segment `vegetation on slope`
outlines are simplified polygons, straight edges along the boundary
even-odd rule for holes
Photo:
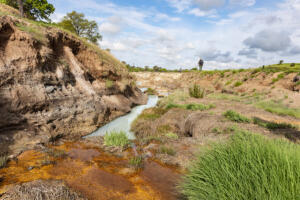
[[[215,145],[204,153],[199,156],[197,160],[189,170],[188,174],[184,177],[184,183],[182,186],[182,192],[190,200],[208,199],[212,200],[225,199],[239,200],[244,199],[255,199],[259,200],[272,199],[284,199],[289,200],[298,199],[300,194],[300,146],[283,140],[271,140],[267,139],[262,136],[242,131],[241,131],[232,137],[228,143]]]
[[[280,103],[277,103],[273,101],[264,101],[266,102],[261,102],[257,103],[257,107],[258,107],[267,111],[275,114],[282,115],[291,116],[300,119],[300,109],[292,108],[290,108]]]

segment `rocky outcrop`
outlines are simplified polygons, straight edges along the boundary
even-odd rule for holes
[[[124,66],[107,52],[72,35],[55,28],[34,24],[9,16],[0,16],[0,144],[0,152],[9,150],[18,151],[39,143],[45,143],[60,138],[77,138],[88,134],[113,119],[130,111],[133,106],[146,103],[146,97],[135,85],[133,80]]]

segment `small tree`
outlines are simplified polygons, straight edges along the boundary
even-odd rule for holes
[[[85,20],[85,15],[82,13],[78,13],[75,11],[70,12],[72,13],[68,13],[58,25],[72,32],[73,32],[79,36],[85,38],[94,43],[96,43],[103,38],[102,37],[98,31],[98,26],[96,22],[97,21],[90,21],[86,19]]]
[[[202,71],[204,63],[204,62],[201,58],[198,63],[199,69],[201,71]]]
[[[284,62],[285,61],[281,60],[279,61],[279,65],[283,64]]]
[[[291,65],[291,67],[295,67],[295,63],[291,63],[290,67]]]
[[[50,21],[49,17],[55,10],[54,6],[51,4],[46,0],[1,0],[0,2],[3,3],[4,3],[17,9],[19,9],[20,13],[20,14],[23,18],[25,16],[28,18],[35,20],[43,20]]]

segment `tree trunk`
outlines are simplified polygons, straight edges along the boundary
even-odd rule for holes
[[[24,13],[23,0],[18,0],[19,9],[21,17],[24,17]]]

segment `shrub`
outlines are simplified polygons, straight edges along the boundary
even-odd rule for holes
[[[128,145],[130,142],[125,132],[121,131],[122,132],[115,132],[107,133],[104,137],[104,145],[109,146],[122,147],[122,148]]]
[[[7,156],[5,155],[0,155],[0,169],[6,166],[6,164],[8,160]]]
[[[241,81],[237,81],[234,85],[234,87],[238,87],[242,85],[243,83]]]
[[[141,156],[136,156],[132,158],[129,160],[129,165],[137,169],[139,169],[143,167],[143,157]]]
[[[159,153],[164,154],[166,154],[172,156],[176,155],[176,152],[173,148],[165,146],[161,146],[159,150]]]
[[[235,122],[242,123],[249,123],[251,122],[250,119],[232,110],[227,110],[229,111],[226,111],[223,115],[228,119]]]
[[[295,63],[291,63],[290,67],[295,67]]]
[[[189,93],[191,97],[198,98],[204,98],[205,92],[205,90],[200,88],[198,85],[194,84],[193,87],[189,88]]]
[[[183,183],[180,187],[184,195],[190,200],[198,200],[202,199],[217,200],[221,199],[240,200],[256,199],[257,200],[274,199],[279,200],[283,199],[290,200],[299,199],[300,191],[300,146],[283,140],[275,140],[267,139],[262,136],[241,131],[240,133],[233,135],[227,143],[215,144],[211,148],[200,154],[195,162],[189,169],[187,175],[183,178]]]

